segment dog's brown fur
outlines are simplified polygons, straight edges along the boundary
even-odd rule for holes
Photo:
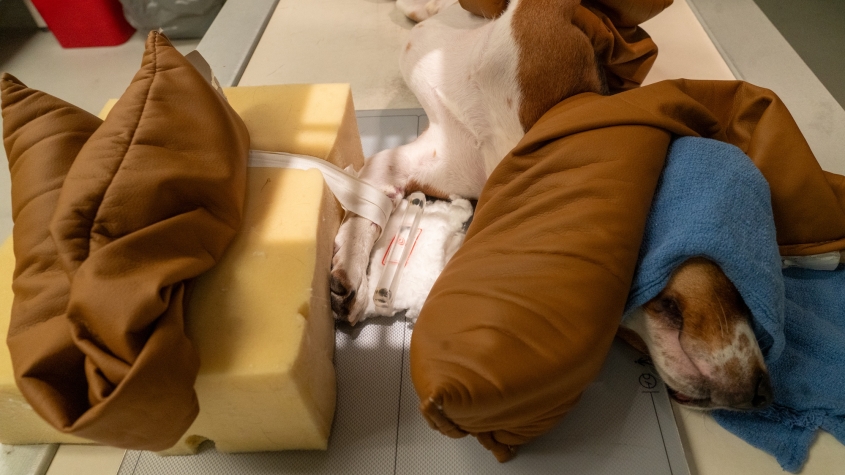
[[[562,2],[558,0],[535,0],[520,2],[514,12],[512,23],[514,35],[520,54],[517,76],[522,96],[519,113],[519,118],[524,130],[529,130],[543,114],[565,98],[584,92],[602,92],[602,83],[593,47],[584,32],[572,23],[572,19],[578,6],[578,2]]]

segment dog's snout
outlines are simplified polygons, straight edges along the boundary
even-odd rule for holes
[[[744,384],[725,387],[711,386],[710,403],[709,407],[743,411],[764,409],[774,402],[773,391],[770,378],[766,370],[759,368],[748,374]]]
[[[761,409],[770,405],[773,401],[773,393],[769,376],[766,372],[761,372],[758,376],[757,385],[756,383],[755,393],[752,399],[752,406],[756,409]]]

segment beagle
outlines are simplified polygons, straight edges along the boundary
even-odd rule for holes
[[[386,193],[396,208],[405,195],[418,190],[436,198],[478,198],[489,174],[544,113],[564,98],[583,92],[607,93],[604,78],[589,40],[571,21],[580,0],[510,0],[505,11],[494,19],[478,18],[457,5],[457,0],[398,0],[397,7],[418,24],[412,29],[400,59],[401,73],[428,115],[430,126],[414,142],[370,156],[358,176]],[[751,329],[749,312],[734,286],[714,263],[698,258],[689,260],[677,269],[666,288],[620,328],[620,335],[644,352],[650,353],[673,398],[681,404],[703,408],[759,408],[771,403],[771,383],[757,342]],[[331,303],[335,318],[354,324],[360,320],[371,295],[366,276],[369,256],[381,230],[372,222],[354,214],[345,219],[336,237],[331,274]]]

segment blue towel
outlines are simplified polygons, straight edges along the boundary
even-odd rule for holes
[[[807,458],[809,448],[819,427],[826,430],[845,444],[845,266],[840,265],[835,271],[819,271],[791,268],[783,272],[786,293],[785,320],[786,346],[780,358],[773,362],[767,362],[775,394],[775,404],[762,411],[751,413],[724,411],[714,411],[714,417],[720,425],[757,447],[774,455],[784,469],[794,473],[800,470]]]
[[[784,289],[768,183],[750,159],[738,147],[714,140],[694,137],[682,137],[674,140],[670,147],[647,221],[637,269],[626,307],[626,314],[650,300],[665,287],[673,270],[690,257],[703,256],[717,263],[737,288],[754,316],[754,330],[767,361],[777,359],[784,347],[783,322]]]
[[[845,443],[845,268],[830,272],[799,269],[781,270],[768,185],[764,177],[743,152],[734,146],[709,139],[686,137],[675,140],[670,148],[647,223],[637,271],[626,308],[626,315],[652,298],[665,286],[673,269],[692,256],[705,256],[717,263],[736,286],[752,313],[754,329],[772,378],[775,403],[765,410],[752,412],[713,411],[714,418],[725,428],[757,447],[774,455],[783,468],[795,472],[805,463],[810,444],[818,428],[824,428]]]

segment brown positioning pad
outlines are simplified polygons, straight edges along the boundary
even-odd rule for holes
[[[465,242],[435,283],[412,334],[410,357],[412,379],[421,401],[421,411],[431,426],[452,438],[472,434],[502,462],[512,457],[517,447],[550,430],[572,407],[602,366],[622,314],[634,272],[647,214],[671,138],[676,135],[709,137],[736,145],[749,155],[770,183],[779,246],[783,255],[807,255],[845,249],[845,178],[822,171],[789,112],[773,92],[743,82],[671,80],[606,97],[589,93],[567,99],[545,114],[494,171],[484,189]]]
[[[199,364],[194,348],[184,334],[183,317],[189,280],[217,263],[241,223],[249,138],[244,124],[226,102],[174,48],[164,36],[154,32],[148,37],[141,67],[125,93],[104,122],[75,107],[27,87],[8,74],[2,77],[4,139],[12,176],[15,254],[14,299],[8,343],[19,388],[33,408],[56,429],[106,444],[135,449],[162,450],[175,444],[199,411],[193,387]]]

